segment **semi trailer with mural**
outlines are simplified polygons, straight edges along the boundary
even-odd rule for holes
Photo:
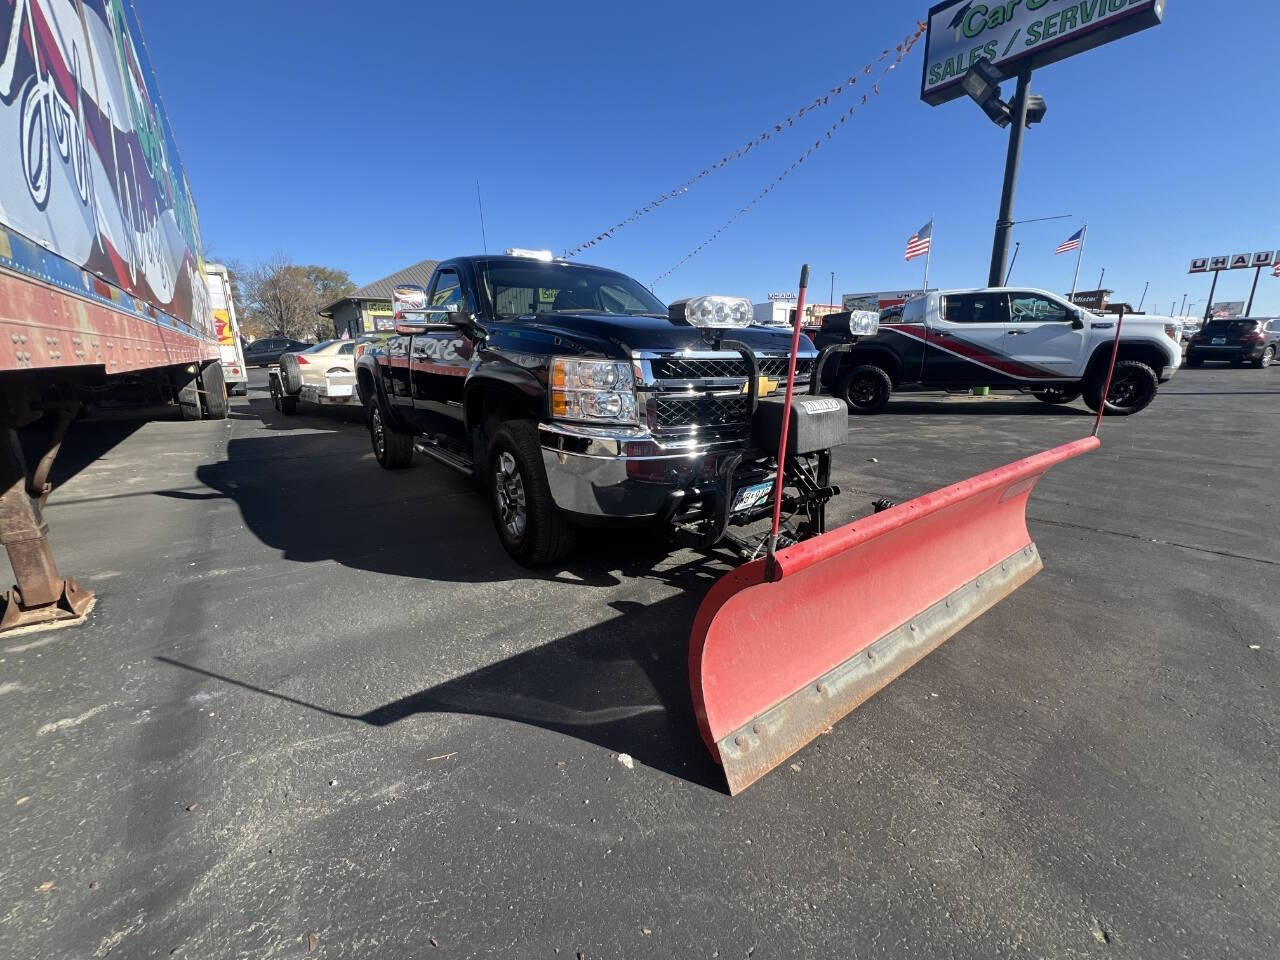
[[[175,403],[186,419],[227,416],[226,391],[202,257],[196,208],[156,83],[134,9],[128,0],[0,0],[0,427],[4,434],[0,449],[0,531],[17,583],[4,597],[0,630],[84,617],[94,598],[57,572],[42,515],[50,468],[69,424],[87,403],[126,391],[145,400]],[[30,471],[16,432],[39,419],[51,424],[49,447]]]

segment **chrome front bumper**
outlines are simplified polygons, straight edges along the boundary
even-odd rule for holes
[[[585,518],[636,520],[659,517],[672,508],[679,491],[694,492],[714,479],[722,454],[742,448],[742,441],[727,440],[665,444],[643,429],[608,430],[545,422],[539,425],[543,461],[553,500],[559,509]]]

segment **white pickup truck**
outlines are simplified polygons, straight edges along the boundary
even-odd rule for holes
[[[1047,404],[1069,403],[1082,396],[1090,409],[1098,410],[1115,336],[1117,316],[1093,314],[1050,292],[1025,288],[988,288],[932,292],[905,303],[901,317],[882,320],[874,337],[855,337],[847,327],[848,312],[826,317],[815,339],[819,350],[838,343],[850,344],[838,363],[828,363],[822,385],[846,401],[854,413],[875,413],[884,408],[894,390],[933,390],[981,387],[1028,392]],[[1144,409],[1155,397],[1160,383],[1169,379],[1181,365],[1180,324],[1172,319],[1127,315],[1123,321],[1117,364],[1105,407],[1108,414],[1129,415]]]

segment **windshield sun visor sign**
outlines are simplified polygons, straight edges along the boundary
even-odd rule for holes
[[[944,0],[930,9],[921,97],[926,103],[937,105],[963,95],[960,80],[972,64],[984,58],[991,61],[1005,80],[1014,77],[1019,71],[1039,68],[1163,22],[1165,0]]]

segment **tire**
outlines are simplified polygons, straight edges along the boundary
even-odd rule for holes
[[[551,563],[564,557],[571,549],[575,538],[576,528],[557,511],[549,488],[536,427],[530,420],[514,420],[503,423],[489,438],[485,468],[485,486],[495,527],[503,546],[511,557],[522,566],[535,567]]]
[[[1031,390],[1032,395],[1042,402],[1053,405],[1058,405],[1071,403],[1080,397],[1083,391],[1079,389],[1056,387],[1048,387]]]
[[[269,378],[269,388],[272,404],[275,410],[280,411],[281,409],[279,385],[275,378]]]
[[[282,396],[279,401],[279,408],[281,413],[286,416],[292,416],[297,413],[298,401],[298,397]]]
[[[280,363],[280,371],[285,394],[296,395],[302,390],[302,376],[296,358],[292,357],[286,358],[282,356]]]
[[[187,378],[177,386],[176,401],[183,419],[189,421],[196,421],[202,419],[203,415],[199,387],[199,379],[197,374],[188,373],[184,370],[176,374],[179,378]]]
[[[1203,364],[1203,358],[1199,357],[1188,357],[1185,365],[1190,368],[1200,368]]]
[[[1259,369],[1265,369],[1269,367],[1273,361],[1275,356],[1275,347],[1269,346],[1264,349],[1263,353],[1260,357],[1253,361],[1253,365]]]
[[[1158,378],[1154,370],[1148,365],[1139,361],[1121,360],[1116,363],[1105,410],[1105,415],[1120,416],[1130,416],[1146,408],[1154,399],[1158,391]],[[1085,391],[1085,402],[1096,414],[1102,405],[1102,381],[1106,376],[1105,369]]]
[[[228,397],[224,374],[220,362],[215,361],[204,368],[201,373],[200,378],[203,391],[203,398],[205,415],[210,419],[220,420],[227,418],[229,410]]]
[[[837,388],[839,396],[844,399],[851,412],[859,414],[875,414],[884,409],[890,398],[893,388],[891,378],[881,367],[873,365],[861,365],[856,367],[841,380]]]
[[[366,405],[366,417],[375,458],[381,467],[388,470],[402,469],[411,465],[413,453],[413,438],[411,434],[396,430],[387,423],[376,394],[370,397]]]

